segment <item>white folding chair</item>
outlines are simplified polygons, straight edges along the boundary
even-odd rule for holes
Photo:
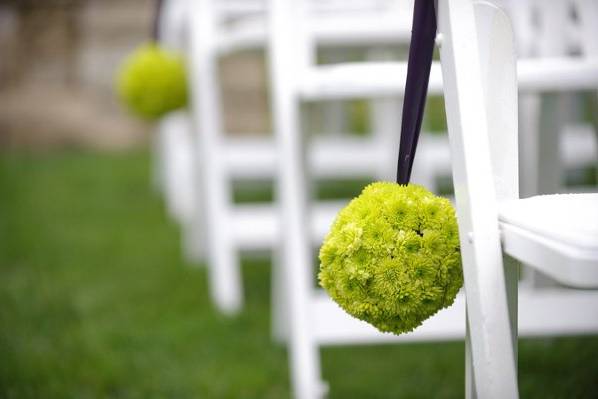
[[[168,213],[180,224],[183,230],[183,245],[186,251],[194,251],[194,257],[202,256],[202,241],[193,235],[191,223],[196,206],[194,155],[193,150],[190,115],[188,110],[180,110],[164,116],[158,123],[154,137],[154,169],[153,173],[154,185],[163,192]],[[187,50],[188,45],[187,34],[187,0],[167,0],[162,3],[158,24],[158,35],[159,45],[169,50],[184,54]]]
[[[523,197],[562,190],[565,168],[571,169],[596,165],[598,157],[598,146],[595,128],[590,124],[569,120],[573,92],[561,90],[556,93],[527,93],[520,98],[520,128],[522,132],[520,136],[521,160],[521,188]],[[595,1],[577,0],[560,0],[547,2],[531,0],[507,1],[507,9],[514,22],[519,55],[531,59],[558,57],[567,57],[580,60],[598,55],[594,42],[598,32],[598,11]]]
[[[484,2],[473,5],[469,0],[439,1],[439,31],[442,35],[441,55],[455,188],[462,252],[468,315],[467,358],[468,397],[513,398],[518,396],[516,369],[517,311],[517,269],[504,269],[502,251],[568,285],[583,288],[598,287],[598,194],[554,195],[518,200],[517,139],[517,77],[513,38],[509,19],[499,9]],[[597,308],[593,306],[588,317],[598,318]]]
[[[264,35],[269,31],[259,24],[259,6],[241,11],[210,0],[191,2],[189,10],[190,22],[190,61],[192,108],[196,124],[196,151],[200,184],[199,190],[203,207],[195,217],[195,230],[201,230],[205,238],[207,262],[209,266],[211,295],[218,308],[228,314],[238,311],[242,303],[242,286],[240,280],[238,250],[243,249],[269,249],[277,247],[279,234],[283,227],[272,205],[236,205],[232,203],[231,184],[233,178],[274,178],[277,163],[282,159],[271,137],[233,138],[223,132],[217,65],[218,59],[224,55],[245,48],[253,48],[266,43]],[[392,175],[394,152],[393,137],[398,130],[400,101],[396,98],[382,98],[374,104],[374,134],[364,138],[335,135],[316,139],[307,154],[309,168],[317,177],[353,177],[357,176],[387,178]],[[315,2],[318,23],[311,28],[313,40],[328,46],[339,46],[349,44],[379,43],[384,45],[408,38],[408,25],[409,7],[391,9],[392,20],[388,18],[389,9],[387,5],[397,1],[355,1],[343,6]],[[327,203],[319,207],[312,217],[311,226],[314,242],[320,242],[341,203]],[[318,99],[330,100],[345,97],[343,92],[327,92]],[[363,23],[363,9],[384,19],[374,19],[372,15]],[[249,23],[240,17],[245,11],[250,13]],[[333,10],[344,11],[340,18]],[[260,22],[265,23],[262,12]]]
[[[598,158],[598,139],[595,128],[590,124],[572,120],[570,109],[577,93],[564,87],[558,91],[526,93],[520,96],[519,114],[520,132],[520,187],[522,197],[566,190],[563,183],[566,170],[587,167],[596,167]],[[585,59],[596,58],[598,53],[595,49],[594,38],[598,33],[598,10],[595,2],[582,0],[577,1],[563,0],[545,2],[530,0],[506,2],[507,10],[513,21],[519,55],[533,60],[545,58],[564,57],[581,62]],[[532,269],[524,268],[523,277],[528,284],[540,288],[554,285],[554,282]],[[576,187],[575,191],[588,191],[594,187]]]
[[[529,0],[496,0],[492,3],[502,4],[513,20],[519,59],[527,65],[527,69],[536,73],[545,67],[549,70],[539,74],[549,73],[554,81],[540,80],[520,95],[520,147],[522,151],[521,186],[523,196],[527,196],[566,189],[563,185],[565,171],[583,167],[596,166],[598,158],[598,138],[595,127],[590,123],[581,123],[570,118],[572,94],[576,94],[575,87],[566,87],[572,73],[571,68],[576,61],[582,64],[589,59],[596,60],[597,52],[595,38],[598,34],[598,14],[596,2],[589,0],[557,0],[553,1]],[[429,165],[438,170],[437,176],[450,169],[450,159],[447,148],[436,146],[434,152],[419,154],[416,160],[421,165]],[[526,74],[519,78],[526,89],[525,79],[535,77]],[[575,190],[586,191],[593,188],[580,186]],[[564,63],[550,62],[554,58],[568,61]],[[586,85],[577,89],[588,90]],[[544,88],[542,82],[548,83]]]
[[[376,96],[403,92],[405,81],[405,65],[400,63],[325,66],[315,67],[302,47],[301,35],[310,32],[304,3],[297,2],[291,7],[282,0],[270,0],[272,38],[270,52],[275,129],[281,160],[277,184],[283,223],[281,261],[284,273],[289,319],[288,339],[294,396],[298,398],[316,398],[322,396],[326,386],[320,380],[319,347],[323,345],[458,339],[464,335],[463,296],[459,297],[453,307],[444,310],[411,333],[397,337],[381,334],[369,326],[346,315],[327,298],[313,288],[312,250],[309,217],[316,212],[307,187],[308,172],[300,121],[299,111],[301,101],[329,96]],[[496,205],[490,162],[490,150],[483,133],[488,129],[484,114],[485,110],[473,7],[469,0],[440,2],[439,10],[442,68],[446,80],[444,90],[453,151],[454,177],[460,219],[463,254],[467,293],[473,303],[469,306],[473,357],[477,365],[485,354],[505,372],[481,364],[479,385],[488,387],[483,393],[499,389],[509,397],[516,395],[516,385],[512,382],[514,359],[500,246]],[[571,333],[598,329],[597,319],[592,317],[598,296],[577,292],[560,292],[559,296],[521,295],[522,334],[530,335]],[[531,64],[522,62],[520,74],[528,90],[557,85],[551,78],[549,68],[542,74],[532,76]],[[501,86],[499,80],[492,83],[498,97],[495,101],[516,113],[517,91],[515,86]],[[504,42],[492,29],[498,29],[491,22],[483,32],[484,42],[499,49]],[[568,310],[567,320],[556,321],[542,310],[546,305]],[[443,87],[437,63],[430,78],[430,92],[440,93]],[[491,118],[495,128],[505,127],[516,133],[516,118],[504,119]],[[487,23],[496,10],[484,2],[478,19]],[[485,52],[484,68],[501,67],[491,52]],[[511,289],[517,281],[515,272],[508,274]],[[517,148],[516,135],[507,135],[506,140]],[[504,164],[513,174],[516,183],[516,165]],[[481,170],[464,172],[465,167],[476,168],[479,160]],[[475,176],[488,174],[487,180],[478,182]],[[516,191],[518,186],[505,183],[505,187]],[[513,97],[499,94],[512,89]],[[576,70],[588,66],[567,66]],[[489,324],[480,324],[487,316]],[[476,90],[471,95],[468,84]],[[458,97],[456,81],[460,84]],[[507,154],[509,162],[514,154]]]

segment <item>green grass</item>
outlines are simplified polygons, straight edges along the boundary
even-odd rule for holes
[[[55,153],[0,153],[0,398],[286,398],[290,395],[286,350],[269,339],[269,263],[259,259],[247,259],[243,270],[247,301],[246,311],[234,319],[221,316],[210,306],[205,270],[182,261],[177,227],[166,218],[159,196],[149,189],[149,158],[145,152],[106,154],[66,151]],[[322,350],[322,373],[331,386],[330,398],[458,398],[463,396],[463,343],[339,347]],[[520,344],[520,384],[523,398],[598,398],[598,337],[579,338],[526,340]]]

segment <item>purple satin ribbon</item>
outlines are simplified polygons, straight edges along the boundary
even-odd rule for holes
[[[159,39],[159,28],[160,22],[163,6],[163,0],[156,0],[154,14],[154,18],[152,23],[151,32],[151,40],[155,43],[157,43]]]
[[[418,140],[424,111],[437,27],[434,0],[415,0],[411,40],[409,54],[405,92],[402,116],[401,135],[397,171],[397,184],[408,184],[410,179],[412,167]]]

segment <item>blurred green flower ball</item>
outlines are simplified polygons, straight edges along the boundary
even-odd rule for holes
[[[453,206],[447,199],[436,196],[421,186],[378,182],[369,185],[339,213],[320,250],[319,256],[320,262],[319,281],[333,299],[348,313],[375,326],[380,331],[398,334],[412,331],[428,318],[443,308],[450,306],[463,283],[458,227]]]
[[[144,119],[155,120],[172,111],[183,108],[187,105],[187,80],[186,69],[182,57],[174,53],[167,51],[152,43],[141,46],[126,59],[119,72],[117,79],[117,91],[120,98],[132,112]]]

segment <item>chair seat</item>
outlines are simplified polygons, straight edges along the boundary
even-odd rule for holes
[[[580,288],[589,288],[598,287],[598,193],[590,194],[565,194],[545,195],[505,202],[500,206],[499,219],[503,235],[503,244],[505,252],[534,268],[540,270],[561,283]]]

